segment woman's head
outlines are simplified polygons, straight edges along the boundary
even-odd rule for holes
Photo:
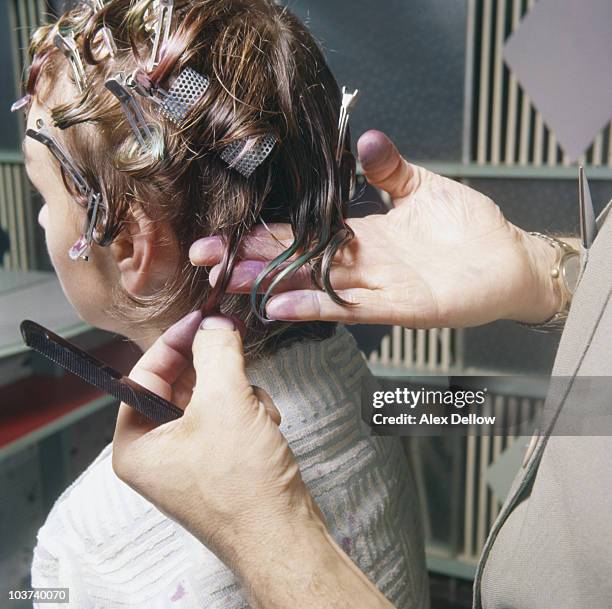
[[[101,194],[104,208],[94,234],[98,243],[111,243],[105,247],[94,245],[89,262],[72,262],[66,252],[82,231],[86,212],[74,189],[46,148],[31,139],[25,144],[28,172],[47,203],[41,213],[51,257],[67,294],[81,315],[92,323],[136,338],[157,333],[192,309],[218,307],[245,320],[248,330],[246,343],[256,349],[272,345],[274,335],[292,333],[285,327],[261,324],[251,309],[248,296],[224,296],[223,289],[243,236],[258,222],[290,222],[296,237],[295,249],[313,266],[315,277],[323,283],[334,251],[351,234],[342,221],[354,170],[354,158],[346,151],[339,167],[335,159],[341,96],[336,83],[310,33],[289,11],[270,0],[176,0],[170,38],[161,50],[160,64],[149,71],[156,1],[110,0],[96,14],[84,6],[64,14],[57,23],[37,31],[32,44],[34,58],[28,86],[32,97],[27,126],[34,128],[42,121],[75,162],[93,189]],[[105,87],[105,82],[120,73],[127,77],[134,74],[151,89],[167,89],[186,66],[210,78],[209,86],[179,127],[163,117],[149,98],[136,96],[153,131],[153,145],[142,150],[118,101]],[[187,250],[194,240],[210,234],[221,235],[227,243],[226,272],[211,292],[205,270],[190,266]],[[245,140],[252,144],[271,134],[277,141],[271,153],[248,178],[228,166],[220,155],[230,144]],[[72,32],[85,66],[86,86],[80,95],[67,60],[53,46],[56,33]],[[114,57],[109,56],[100,30],[108,27],[118,49]],[[318,324],[292,331],[326,336],[331,327]]]

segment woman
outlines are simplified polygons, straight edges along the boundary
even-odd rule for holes
[[[45,201],[40,216],[51,258],[68,298],[86,322],[125,335],[145,349],[170,325],[193,310],[220,311],[242,321],[250,381],[272,397],[282,416],[282,428],[300,465],[305,480],[339,545],[398,607],[425,606],[428,601],[422,542],[415,494],[398,440],[369,437],[360,427],[359,398],[362,383],[372,380],[351,336],[328,322],[302,325],[264,323],[250,298],[223,294],[243,237],[256,222],[290,222],[297,237],[291,252],[315,268],[316,278],[332,294],[327,275],[335,250],[351,236],[342,219],[355,163],[348,149],[337,150],[340,92],[317,46],[304,26],[287,10],[267,0],[199,0],[175,3],[174,19],[163,22],[164,2],[111,0],[98,13],[81,6],[33,36],[33,65],[28,82],[28,136],[24,145],[28,173]],[[112,453],[108,446],[90,467],[60,498],[39,533],[33,566],[33,586],[68,586],[73,607],[242,607],[246,604],[230,571],[187,532],[118,480],[111,468]],[[194,239],[218,234],[229,250],[215,288],[211,290],[206,273],[188,263],[188,249]],[[200,87],[180,111],[168,104],[188,70]],[[182,374],[168,398],[183,407],[189,402],[194,376],[192,368]],[[133,101],[127,109],[116,96],[125,90]],[[242,171],[244,159],[251,159],[250,171]],[[236,159],[227,153],[245,146]],[[63,47],[69,62],[55,48]],[[227,527],[218,536],[233,535]]]

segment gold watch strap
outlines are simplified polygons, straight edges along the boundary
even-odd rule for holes
[[[573,294],[567,287],[562,277],[563,270],[562,265],[563,260],[569,255],[574,255],[579,256],[579,252],[568,244],[556,238],[537,232],[530,232],[531,235],[538,237],[544,240],[557,251],[557,256],[550,273],[551,276],[554,281],[554,285],[561,298],[561,306],[559,310],[547,320],[537,323],[532,323],[518,322],[522,325],[538,331],[552,331],[561,329],[564,327],[569,311]]]

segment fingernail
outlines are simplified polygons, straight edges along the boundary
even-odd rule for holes
[[[227,317],[219,315],[213,315],[205,318],[200,325],[200,329],[205,330],[228,330],[233,331],[236,329],[235,324],[233,320]]]
[[[393,149],[393,146],[385,134],[376,130],[370,130],[362,135],[359,139],[357,144],[359,160],[364,167],[368,165],[368,168],[384,163]]]
[[[165,342],[169,345],[180,351],[190,348],[197,330],[201,322],[202,318],[202,313],[198,310],[188,314],[174,324],[164,332]]]
[[[268,318],[272,320],[295,321],[298,316],[299,306],[299,299],[297,299],[293,296],[288,294],[281,294],[271,299],[266,306],[266,313]]]
[[[191,244],[189,251],[189,257],[192,264],[194,264],[193,259],[196,260],[195,266],[201,265],[202,262],[208,262],[219,261],[223,255],[223,246],[220,238],[214,236],[200,239]]]

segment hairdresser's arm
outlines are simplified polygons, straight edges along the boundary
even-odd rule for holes
[[[368,182],[390,193],[394,208],[386,214],[348,220],[356,238],[336,256],[331,273],[331,284],[340,296],[355,305],[350,307],[335,304],[326,293],[313,288],[308,269],[298,272],[282,286],[283,293],[272,298],[266,306],[270,319],[301,320],[319,319],[353,322],[394,324],[418,328],[474,326],[502,318],[535,323],[548,319],[559,309],[559,298],[549,272],[555,260],[555,250],[544,241],[531,235],[510,223],[491,199],[468,187],[406,162],[389,139],[380,132],[370,131],[360,138],[358,146],[360,160]],[[241,258],[230,281],[229,291],[248,292],[263,265],[291,243],[292,233],[288,225],[273,225],[272,230],[280,244],[260,225],[243,244]],[[194,242],[190,254],[192,264],[214,266],[209,276],[214,284],[224,247],[218,238],[213,237]]]
[[[240,335],[227,318],[211,317],[202,323],[200,313],[192,313],[167,331],[143,356],[130,375],[134,380],[186,410],[183,418],[157,427],[122,403],[113,442],[113,466],[118,476],[197,537],[234,571],[253,607],[264,609],[303,607],[311,609],[394,609],[387,600],[334,542],[314,501],[303,482],[294,457],[278,426],[281,417],[268,394],[251,386],[245,372]]]

